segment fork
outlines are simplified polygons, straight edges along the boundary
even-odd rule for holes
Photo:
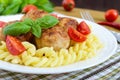
[[[95,22],[93,18],[89,12],[90,11],[83,10],[82,9],[80,13],[82,18],[90,21]]]
[[[83,10],[82,9],[80,13],[82,18],[88,20],[92,22],[95,22],[89,11]],[[118,42],[119,44],[120,42],[120,33],[114,32],[116,31],[111,31],[112,33],[116,38]]]

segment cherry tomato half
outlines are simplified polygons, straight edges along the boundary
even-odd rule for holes
[[[117,10],[115,9],[110,9],[106,11],[105,14],[105,19],[110,22],[111,22],[115,21],[118,17],[118,15],[119,15]]]
[[[35,5],[29,4],[30,5],[26,5],[22,10],[23,13],[26,13],[32,10],[37,10],[38,9]]]
[[[71,11],[75,6],[75,4],[74,0],[63,0],[62,3],[62,5],[66,11]]]
[[[6,40],[6,45],[9,52],[13,55],[18,55],[22,53],[22,52],[26,50],[22,43],[16,38],[12,36],[7,35]]]
[[[79,23],[77,27],[77,30],[81,33],[85,35],[89,34],[90,32],[91,34],[91,31],[89,27],[85,22],[86,21],[83,21]]]
[[[7,23],[3,21],[0,21],[0,28],[6,27],[5,26]]]
[[[82,34],[72,27],[69,27],[68,30],[68,34],[72,40],[76,41],[77,42],[82,42],[86,40],[87,39],[85,35]]]
[[[55,16],[53,17],[58,18],[57,14],[51,14],[51,16]]]

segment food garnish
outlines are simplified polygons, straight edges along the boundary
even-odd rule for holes
[[[68,33],[71,39],[77,42],[82,42],[86,40],[87,39],[86,36],[79,32],[75,29],[73,27],[69,27],[68,29]]]
[[[77,27],[77,30],[81,33],[85,35],[89,34],[91,31],[89,27],[85,22],[86,21],[83,21],[79,23]]]
[[[12,24],[10,24],[3,29],[3,33],[6,35],[18,36],[18,35],[26,33],[29,31],[30,31],[31,26],[30,28],[30,26],[25,24],[22,22],[16,22]]]
[[[41,28],[44,29],[50,28],[57,24],[59,22],[58,19],[53,16],[49,15],[47,15],[41,18],[36,19],[35,23],[36,22],[39,26],[40,25]]]
[[[9,52],[13,55],[18,55],[22,53],[22,52],[26,50],[22,43],[20,42],[22,41],[20,41],[14,37],[9,35],[7,35],[6,38],[6,46]]]
[[[0,28],[3,28],[6,24],[6,22],[2,21],[0,21]]]
[[[85,21],[81,21],[77,26],[77,28],[75,30],[73,27],[69,27],[68,29],[68,33],[71,39],[77,42],[84,42],[87,38],[86,34],[87,35],[91,33],[91,31],[89,27]]]
[[[53,14],[52,12],[51,16],[55,16],[53,17],[58,18],[57,14]]]
[[[47,15],[41,18],[39,18],[34,21],[32,19],[28,18],[21,22],[16,22],[9,25],[4,28],[3,31],[4,34],[7,35],[17,36],[28,32],[31,31],[33,35],[39,38],[41,35],[41,29],[53,27],[55,25],[59,22],[58,19],[50,15]]]

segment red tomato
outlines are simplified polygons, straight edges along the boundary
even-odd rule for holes
[[[5,35],[3,33],[3,26],[4,28],[7,23],[3,21],[0,21],[0,40],[5,40]]]
[[[29,4],[30,5],[26,5],[22,10],[23,13],[26,13],[32,10],[37,10],[38,9],[35,5]]]
[[[3,28],[6,24],[6,22],[2,21],[0,21],[0,28]]]
[[[79,23],[77,27],[77,30],[81,33],[85,35],[89,34],[90,32],[91,34],[91,31],[88,25],[83,21]]]
[[[72,40],[76,41],[77,42],[82,42],[86,40],[87,39],[86,36],[85,36],[72,27],[69,27],[68,30],[68,34]]]
[[[111,22],[115,21],[118,17],[118,15],[119,15],[117,10],[113,9],[110,9],[106,11],[105,14],[105,19],[110,22]]]
[[[26,50],[25,48],[19,40],[12,36],[9,36],[9,34],[6,38],[6,45],[9,52],[13,55],[18,55],[22,53],[22,52]]]
[[[53,17],[58,18],[57,14],[51,14],[51,16],[55,16]]]
[[[74,0],[63,0],[62,3],[62,5],[66,11],[71,11],[75,6],[75,4]]]

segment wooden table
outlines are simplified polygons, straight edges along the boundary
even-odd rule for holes
[[[76,17],[81,18],[80,11],[84,9],[79,8],[75,8],[70,12],[65,11],[63,8],[64,7],[55,7],[55,11],[56,11],[63,14],[70,16],[72,16]],[[87,9],[84,10],[88,10],[91,14],[93,17],[95,21],[95,22],[104,21],[105,21],[104,14],[105,16],[105,12],[93,10]],[[114,31],[119,32],[120,32],[120,30],[107,26],[104,26],[107,28]],[[120,23],[120,15],[117,20],[114,22]]]

